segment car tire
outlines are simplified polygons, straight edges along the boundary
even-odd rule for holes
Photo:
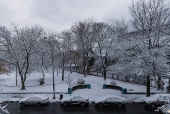
[[[69,103],[65,102],[63,104],[64,107],[68,106],[68,104]]]
[[[81,107],[84,107],[85,105],[84,101],[83,103],[82,101],[80,104]]]
[[[155,103],[151,103],[150,106],[151,108],[155,108],[156,106],[156,104]]]
[[[120,109],[123,105],[122,103],[118,103],[117,105]]]
[[[98,105],[100,108],[103,107],[103,103],[100,102]]]
[[[22,108],[26,105],[24,103],[20,103],[20,107]]]
[[[37,106],[40,107],[41,105],[40,101],[39,103],[38,101]]]

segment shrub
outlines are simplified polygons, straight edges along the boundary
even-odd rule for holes
[[[44,83],[44,78],[39,78],[38,81],[40,85],[43,85]]]
[[[110,84],[114,86],[116,86],[117,85],[115,81],[113,80],[109,82],[111,83]]]
[[[85,84],[85,80],[81,78],[78,78],[77,81],[78,84]]]
[[[7,73],[8,75],[9,71],[7,69],[5,64],[0,62],[0,74],[1,74]]]

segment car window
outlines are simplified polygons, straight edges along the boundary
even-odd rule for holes
[[[74,97],[70,100],[84,100],[84,98],[82,97],[76,97],[78,96]]]
[[[31,97],[26,100],[31,101],[34,99]]]
[[[79,98],[75,96],[76,97],[71,98],[71,100],[75,100]]]
[[[110,97],[106,99],[109,101],[116,101],[120,99],[114,97]]]

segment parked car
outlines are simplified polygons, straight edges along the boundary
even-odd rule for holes
[[[60,105],[65,107],[69,105],[80,105],[82,107],[86,106],[84,105],[89,105],[89,98],[85,96],[81,95],[73,95],[75,96],[70,96],[62,99],[60,103]]]
[[[29,97],[23,98],[22,97],[19,101],[20,107],[24,107],[26,105],[35,105],[40,106],[44,104],[48,104],[49,102],[49,97],[42,95],[34,95]]]
[[[147,105],[151,107],[152,108],[153,108],[164,105],[164,104],[169,103],[169,100],[168,95],[162,94],[153,94],[155,95],[151,95],[151,96],[144,99],[144,101],[146,104]]]
[[[158,110],[162,112],[164,114],[170,114],[170,104],[166,104],[161,107],[158,107]]]
[[[115,95],[106,95],[106,96],[99,98],[96,99],[94,103],[96,104],[94,105],[98,107],[109,106],[116,106],[117,104],[118,107],[122,107],[126,105],[126,99],[123,97]]]

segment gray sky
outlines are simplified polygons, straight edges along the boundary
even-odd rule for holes
[[[12,22],[20,26],[29,26],[37,24],[47,29],[55,30],[59,32],[63,30],[68,29],[76,22],[84,20],[89,18],[93,18],[97,21],[104,21],[107,19],[111,18],[118,19],[122,17],[122,16],[127,19],[131,18],[130,17],[129,14],[129,10],[128,8],[130,4],[131,4],[132,0],[0,0],[0,25],[4,25],[10,27]],[[133,1],[137,1],[138,0],[133,0]]]

